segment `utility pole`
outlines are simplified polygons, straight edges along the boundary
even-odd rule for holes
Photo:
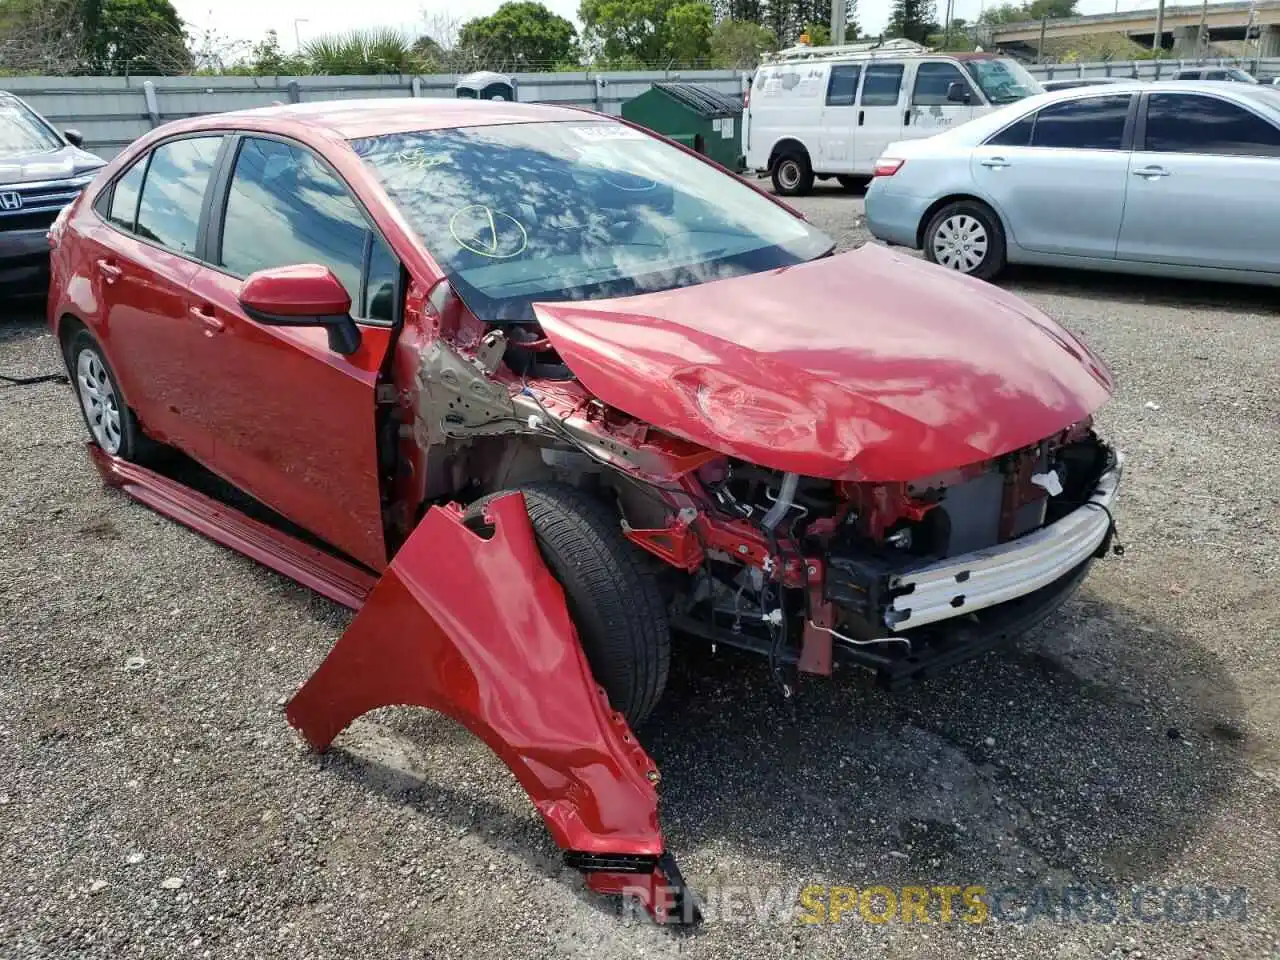
[[[841,45],[845,43],[846,34],[847,0],[831,0],[831,44],[836,45]]]
[[[1042,17],[1036,60],[1037,64],[1043,62],[1043,58],[1047,23],[1047,15]]]
[[[1207,10],[1208,0],[1203,0],[1201,16],[1197,40],[1197,56],[1201,59],[1207,56],[1209,45],[1209,40],[1206,23],[1207,19]]]
[[[1157,12],[1155,28],[1155,32],[1152,44],[1152,50],[1158,53],[1163,50],[1163,41],[1162,41],[1164,25],[1165,0],[1158,0]]]
[[[947,0],[945,11],[944,39],[943,48],[948,50],[950,43],[952,26],[954,7],[954,0]]]

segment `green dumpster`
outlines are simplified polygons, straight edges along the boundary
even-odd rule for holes
[[[740,171],[744,167],[741,146],[741,129],[742,105],[740,98],[730,97],[704,85],[685,82],[658,82],[646,92],[624,103],[621,108],[623,118],[670,138],[704,155],[732,171]]]

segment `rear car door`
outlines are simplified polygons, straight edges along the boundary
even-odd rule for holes
[[[1000,213],[1012,240],[1027,251],[1106,259],[1114,258],[1124,204],[1135,96],[1127,93],[1088,96],[1052,103],[1001,130],[972,152],[971,175],[981,194],[987,197]]]
[[[877,160],[889,144],[902,139],[904,108],[901,104],[904,73],[904,63],[874,63],[865,64],[858,102],[857,124],[854,136],[854,169],[857,173],[872,174]]]
[[[915,138],[931,136],[972,119],[982,99],[968,78],[954,62],[943,60],[925,60],[917,64],[912,89],[910,108],[903,116],[907,121],[903,133],[904,138]],[[952,84],[958,84],[967,95],[967,100],[954,101],[947,98]]]
[[[229,153],[216,195],[207,253],[210,262],[193,280],[194,308],[202,317],[206,336],[190,372],[204,390],[198,415],[213,444],[212,468],[225,478],[277,512],[370,567],[380,570],[386,563],[375,424],[375,387],[401,297],[400,265],[347,186],[326,162],[301,144],[259,135],[244,135]],[[348,290],[362,337],[358,351],[346,357],[329,350],[327,332],[318,328],[263,325],[247,317],[237,299],[243,279],[256,270],[315,262],[330,268]]]
[[[1118,253],[1120,259],[1272,272],[1280,271],[1280,127],[1260,113],[1226,98],[1204,93],[1162,92],[1146,94],[1144,113],[1138,125],[1139,143],[1132,155]]]
[[[821,155],[817,167],[821,172],[842,173],[852,171],[854,162],[853,149],[858,110],[856,101],[861,72],[861,64],[836,64],[831,66],[828,78],[822,121]]]
[[[199,268],[196,256],[208,186],[225,137],[221,134],[201,134],[164,141],[129,166],[95,202],[95,218],[84,237],[93,263],[92,276],[102,324],[98,331],[123,390],[148,434],[201,459],[210,452],[194,421],[194,395],[186,367],[200,336],[191,319],[188,287]]]

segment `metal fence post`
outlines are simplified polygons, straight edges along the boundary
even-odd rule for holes
[[[420,77],[415,76],[411,79],[410,86],[411,96],[414,98],[420,98],[422,95],[422,82]]]
[[[152,128],[154,128],[160,125],[160,114],[156,92],[154,84],[150,79],[143,82],[143,89],[144,99]]]
[[[287,88],[289,98],[289,102],[295,104],[301,102],[301,92],[300,85],[296,79],[288,81]]]

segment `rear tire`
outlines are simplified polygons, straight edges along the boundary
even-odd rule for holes
[[[811,192],[814,181],[814,174],[807,156],[801,152],[792,152],[781,155],[775,161],[770,172],[775,193],[784,196],[806,195]]]
[[[483,509],[488,502],[512,492],[522,493],[540,551],[551,572],[564,589],[568,609],[596,681],[605,689],[612,707],[622,713],[634,728],[644,721],[659,701],[666,684],[670,658],[670,636],[666,604],[655,573],[646,556],[622,536],[618,515],[608,505],[572,487],[554,483],[533,483],[483,497],[466,508],[465,519],[473,529],[484,530]]]
[[[143,433],[119,386],[118,382],[101,346],[87,329],[80,329],[71,339],[66,355],[69,374],[85,423],[94,442],[107,454],[135,462],[144,461],[153,448]]]
[[[1006,265],[1006,240],[999,218],[992,209],[979,201],[963,200],[949,204],[938,210],[930,220],[924,232],[923,245],[926,259],[940,265],[983,280],[992,280]]]

